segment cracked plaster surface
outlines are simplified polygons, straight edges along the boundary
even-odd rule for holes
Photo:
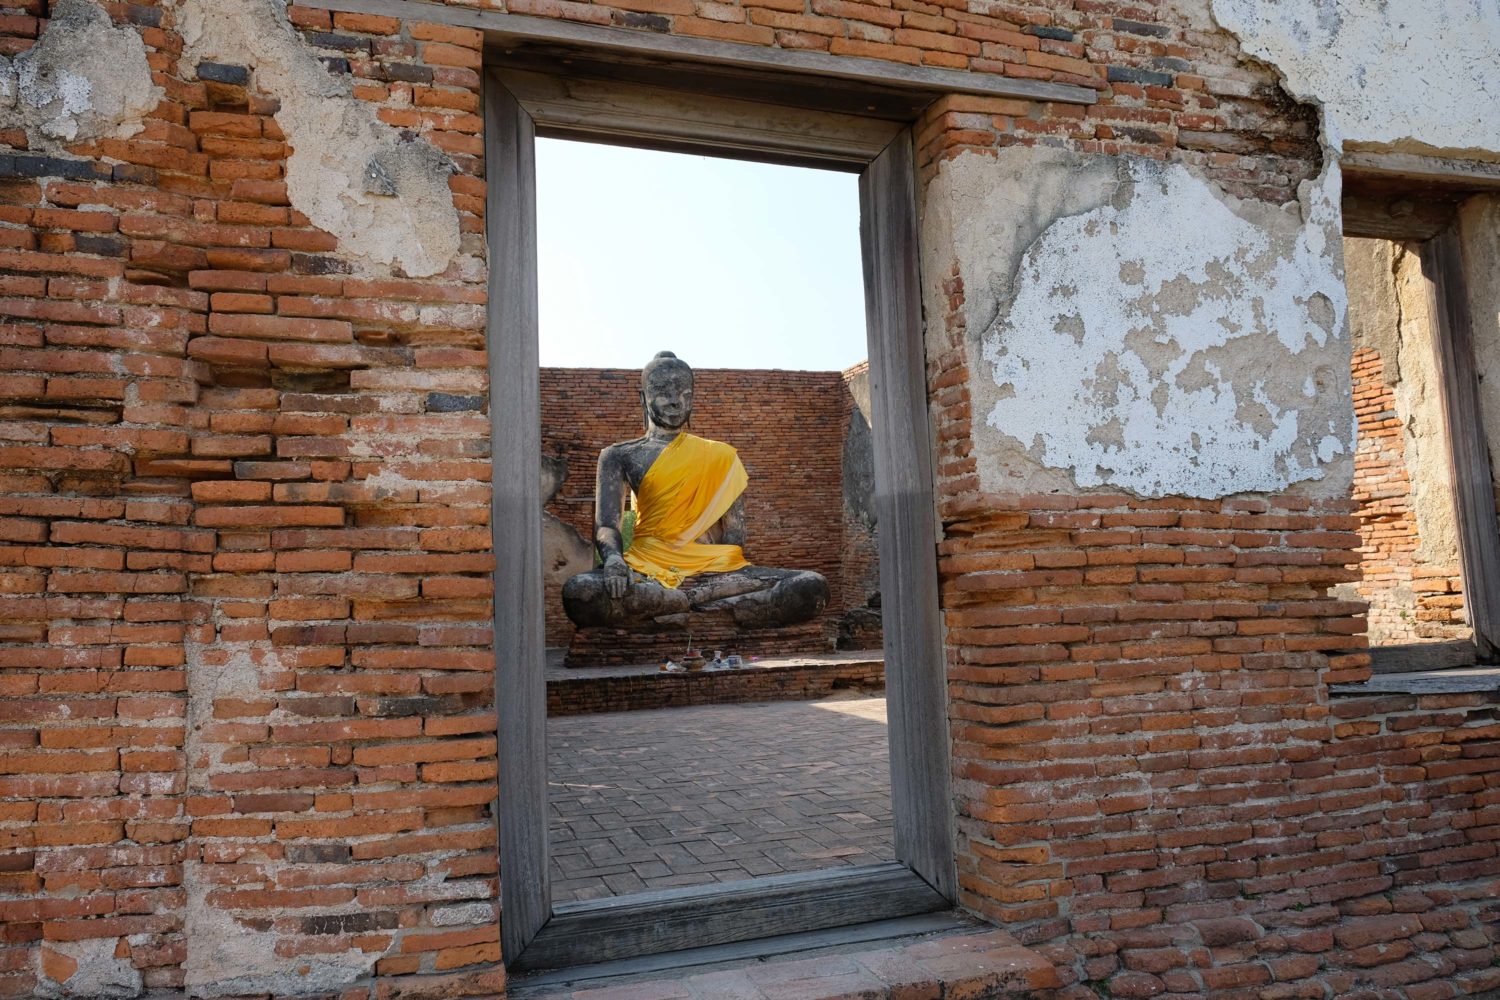
[[[460,224],[448,183],[454,167],[448,156],[414,133],[397,129],[379,120],[374,106],[353,96],[349,79],[331,74],[288,22],[283,3],[273,0],[174,0],[184,45],[183,66],[209,60],[251,67],[257,87],[281,102],[275,117],[292,149],[286,168],[287,198],[316,226],[340,239],[340,255],[371,266],[396,265],[408,276],[423,277],[444,272],[460,251]]]
[[[107,937],[70,941],[49,941],[35,952],[39,967],[35,994],[38,1000],[62,1000],[66,998],[89,998],[93,1000],[115,1000],[140,996],[143,986],[143,976],[131,963],[128,952],[121,948],[117,938]],[[49,975],[49,971],[64,977],[60,981]]]
[[[194,997],[229,997],[257,994],[296,996],[336,990],[370,973],[378,956],[353,948],[302,956],[292,962],[278,953],[277,945],[285,936],[273,928],[255,926],[214,902],[213,894],[226,888],[204,874],[201,862],[189,861],[184,866],[184,883],[187,893],[186,916],[190,946],[184,965],[187,995]],[[251,852],[242,859],[241,864],[255,864],[266,872],[268,883],[284,865]],[[358,904],[353,902],[341,908],[319,908],[318,915],[359,912]],[[255,888],[255,882],[235,888]]]
[[[1500,7],[1498,0],[1458,0],[1421,4],[1405,0],[1210,0],[1214,20],[1238,37],[1245,51],[1277,68],[1293,96],[1322,106],[1328,143],[1338,149],[1346,142],[1455,151],[1500,154]]]
[[[294,963],[277,952],[284,934],[260,921],[244,921],[213,896],[229,887],[213,877],[213,866],[190,861],[183,868],[183,887],[188,899],[182,915],[190,947],[183,962],[184,987],[189,997],[229,997],[271,993],[289,997],[338,989],[370,974],[378,957],[355,948],[304,956]],[[187,787],[194,792],[211,792],[208,776],[226,772],[219,753],[226,745],[204,741],[201,730],[213,723],[213,704],[221,699],[253,699],[264,695],[263,677],[283,669],[270,645],[231,649],[187,642]],[[239,882],[235,889],[272,888],[285,863],[277,851],[275,856],[251,850],[239,859],[247,874],[252,867],[264,872],[264,883]],[[357,902],[343,907],[320,907],[319,914],[357,912]]]
[[[260,921],[244,921],[213,896],[229,887],[213,875],[214,866],[191,861],[184,865],[183,884],[188,898],[184,909],[185,937],[190,943],[183,964],[186,993],[193,997],[216,997],[271,993],[290,996],[336,989],[369,974],[377,957],[354,948],[305,956],[294,963],[278,954],[277,945],[284,935]],[[220,755],[227,745],[203,740],[203,728],[213,724],[212,705],[223,699],[263,697],[262,677],[283,669],[270,645],[225,649],[194,642],[186,645],[189,693],[187,723],[188,786],[193,792],[210,792],[209,776],[227,771]],[[239,858],[242,873],[258,870],[265,876],[262,882],[243,880],[231,888],[271,888],[285,861],[252,849]],[[319,908],[319,914],[354,911],[358,906],[352,903],[342,909]]]
[[[0,55],[0,116],[14,117],[25,131],[32,150],[57,150],[70,143],[105,137],[128,137],[143,130],[141,119],[156,107],[164,92],[153,83],[145,47],[139,32],[127,26],[117,26],[107,13],[92,0],[56,0],[47,26],[34,46],[10,60]]]
[[[923,235],[929,275],[945,273],[940,257],[959,260],[966,294],[964,318],[976,364],[972,382],[979,481],[984,490],[1032,492],[1122,489],[1144,496],[1182,495],[1209,498],[1301,486],[1302,492],[1338,496],[1350,487],[1354,433],[1341,261],[1338,167],[1331,160],[1318,180],[1303,184],[1298,204],[1282,207],[1232,200],[1179,165],[1014,147],[992,158],[966,153],[946,163],[928,191]],[[928,315],[942,315],[939,289],[929,288]]]

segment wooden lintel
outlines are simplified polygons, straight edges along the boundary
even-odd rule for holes
[[[1395,179],[1457,190],[1500,190],[1500,161],[1366,150],[1353,150],[1345,153],[1340,162],[1344,171],[1350,178]]]
[[[634,29],[576,23],[566,20],[454,6],[425,0],[299,0],[305,4],[333,11],[373,14],[473,28],[502,43],[560,45],[636,58],[671,60],[762,71],[768,74],[793,74],[938,95],[959,94],[1073,104],[1091,104],[1098,100],[1097,92],[1087,87],[1006,77],[1001,75],[915,66],[881,60],[706,39]]]
[[[497,68],[491,71],[533,119],[541,136],[628,143],[650,148],[698,152],[806,166],[859,171],[879,154],[905,126],[876,118],[785,108],[751,101],[702,97],[695,92],[643,86],[618,80],[604,81]]]
[[[1383,197],[1345,193],[1342,206],[1345,236],[1419,242],[1433,238],[1450,225],[1456,216],[1457,204],[1450,200],[1433,200],[1402,197]]]

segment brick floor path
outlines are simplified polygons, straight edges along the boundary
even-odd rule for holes
[[[725,705],[566,717],[548,720],[553,897],[555,901],[590,899],[652,889],[738,880],[756,876],[882,861],[892,859],[888,753],[884,698],[855,698],[820,701]]]

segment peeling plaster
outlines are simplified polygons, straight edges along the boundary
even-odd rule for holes
[[[275,117],[293,150],[286,164],[289,202],[317,227],[339,238],[341,255],[375,265],[398,265],[406,275],[420,277],[442,273],[460,251],[460,225],[448,182],[454,168],[449,157],[415,134],[397,129],[377,119],[375,106],[353,96],[350,80],[330,74],[287,20],[283,4],[275,0],[176,0],[186,67],[208,60],[252,67],[257,87],[281,102]]]
[[[184,864],[184,885],[187,891],[186,919],[191,946],[183,965],[187,995],[194,997],[228,997],[268,993],[280,996],[294,996],[334,991],[370,973],[377,957],[355,948],[289,959],[279,954],[276,946],[283,936],[271,926],[262,928],[238,919],[232,912],[214,905],[207,896],[225,887],[204,875],[201,862],[189,861]],[[268,883],[281,865],[251,854],[241,862],[260,862]],[[319,914],[357,911],[356,903],[343,910],[319,909]],[[236,884],[236,889],[255,888],[255,882]]]
[[[107,937],[74,941],[48,941],[35,951],[38,967],[36,997],[42,1000],[61,1000],[65,998],[90,998],[94,1000],[112,1000],[116,998],[133,998],[142,994],[143,976],[134,966],[118,938]],[[69,970],[65,979],[59,982],[46,973],[59,967]]]
[[[184,938],[190,943],[183,964],[186,993],[193,997],[215,997],[270,993],[290,996],[334,990],[371,973],[377,957],[354,948],[345,951],[303,956],[294,962],[277,953],[277,945],[283,935],[272,927],[244,921],[208,898],[226,886],[212,875],[212,867],[191,860],[184,865],[183,886],[187,896]],[[213,722],[212,705],[223,699],[260,697],[267,688],[261,677],[284,670],[270,643],[237,648],[191,642],[185,644],[188,691],[187,730],[187,773],[190,792],[210,792],[209,776],[227,772],[220,755],[228,744],[203,741],[202,729]],[[259,869],[268,888],[285,862],[250,849],[239,859],[242,874]],[[346,910],[323,908],[318,913],[354,912],[358,905],[352,902]],[[254,888],[257,883],[241,880],[235,888]]]
[[[1148,496],[1220,497],[1242,492],[1278,492],[1302,482],[1304,492],[1338,496],[1350,487],[1354,433],[1341,261],[1338,167],[1331,159],[1321,177],[1302,186],[1299,203],[1283,208],[1228,198],[1181,166],[1013,146],[992,158],[967,153],[947,162],[927,192],[923,253],[960,261],[970,353],[978,362],[971,378],[978,471],[982,490],[1026,492],[1113,488]],[[934,290],[929,289],[929,315],[942,315]]]
[[[1212,13],[1220,25],[1237,36],[1246,51],[1276,67],[1283,74],[1286,88],[1297,98],[1322,105],[1328,143],[1337,150],[1346,142],[1427,148],[1447,151],[1500,153],[1500,75],[1495,54],[1500,51],[1500,4],[1493,0],[1448,0],[1423,5],[1403,0],[1212,0]]]
[[[103,9],[90,0],[56,0],[48,26],[35,45],[12,60],[0,56],[0,110],[14,109],[33,149],[60,149],[64,144],[104,137],[128,137],[143,130],[141,119],[155,108],[165,92],[154,84],[141,35],[131,27],[117,26]]]

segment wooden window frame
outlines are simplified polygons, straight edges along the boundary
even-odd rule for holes
[[[605,85],[492,65],[486,69],[484,98],[488,191],[490,408],[494,454],[495,647],[499,750],[499,832],[503,952],[508,965],[521,971],[583,964],[902,917],[952,908],[956,881],[943,640],[939,615],[932,463],[918,259],[913,136],[908,123],[720,97],[689,97],[684,91],[613,81]],[[534,141],[539,134],[858,171],[875,448],[876,505],[885,631],[895,862],[756,879],[739,883],[552,905],[549,892],[542,577],[535,176]]]
[[[1444,439],[1457,528],[1465,610],[1473,632],[1473,654],[1477,663],[1493,663],[1500,652],[1500,535],[1491,465],[1480,406],[1468,282],[1472,280],[1496,280],[1495,276],[1478,274],[1465,262],[1458,230],[1458,206],[1467,195],[1500,191],[1500,167],[1407,154],[1353,153],[1346,158],[1346,192],[1343,202],[1344,236],[1391,240],[1413,245],[1420,258],[1438,377]],[[1397,669],[1444,669],[1451,663],[1422,663],[1414,646],[1401,647],[1417,661]]]

